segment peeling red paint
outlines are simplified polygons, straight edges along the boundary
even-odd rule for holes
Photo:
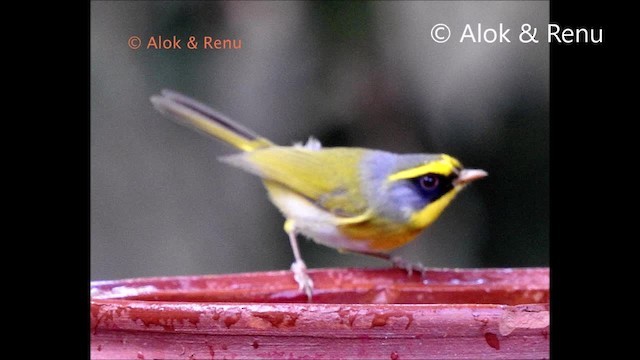
[[[228,328],[237,323],[240,319],[241,315],[240,313],[238,313],[225,317],[224,322],[225,326]]]
[[[152,310],[135,307],[129,308],[127,313],[131,320],[135,322],[140,320],[146,329],[155,326],[162,327],[166,331],[175,331],[176,325],[186,327],[188,323],[195,327],[199,321],[199,315],[196,313],[186,312],[169,308],[152,309]]]
[[[374,315],[371,326],[373,327],[386,326],[389,318],[394,317],[407,317],[408,321],[404,329],[408,329],[411,324],[413,320],[413,315],[409,313],[401,312],[388,312],[390,313],[378,314]]]
[[[338,312],[339,317],[340,315],[341,323],[345,325],[345,318],[349,327],[353,327],[354,322],[356,319],[356,314],[349,310],[345,309],[340,309]]]
[[[315,283],[314,303],[307,303],[288,271],[207,276],[151,278],[92,283],[91,314],[91,359],[136,358],[138,353],[146,359],[165,358],[197,359],[222,358],[320,358],[378,358],[395,360],[452,358],[492,358],[499,349],[503,356],[521,358],[549,358],[549,338],[548,269],[493,269],[429,270],[427,283],[418,276],[408,276],[400,270],[320,269],[309,271]],[[132,291],[109,290],[123,286]],[[377,296],[384,293],[394,296]]]
[[[271,323],[272,326],[277,328],[286,327],[294,327],[298,318],[298,315],[294,313],[270,312],[263,312],[261,313],[254,313],[253,316],[263,319]]]

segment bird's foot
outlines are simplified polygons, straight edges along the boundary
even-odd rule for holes
[[[408,276],[411,276],[413,273],[415,271],[421,274],[421,278],[425,279],[427,269],[424,265],[419,262],[410,262],[404,259],[399,256],[394,256],[389,259],[395,267],[403,269],[407,272]]]
[[[309,303],[312,299],[314,283],[307,273],[307,268],[304,262],[300,261],[294,261],[291,266],[291,271],[293,272],[295,281],[298,283],[300,290],[304,292],[307,296]]]

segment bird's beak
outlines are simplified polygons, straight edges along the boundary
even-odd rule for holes
[[[454,182],[454,186],[462,186],[472,182],[485,177],[489,174],[485,171],[480,169],[463,169],[458,177]]]

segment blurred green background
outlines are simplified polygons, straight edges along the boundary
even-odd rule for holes
[[[549,48],[543,32],[550,18],[548,1],[374,2],[91,2],[90,48],[91,280],[167,275],[206,274],[288,269],[293,259],[280,213],[269,201],[259,179],[217,161],[217,157],[235,150],[174,123],[153,110],[148,98],[166,87],[199,99],[281,145],[315,136],[326,146],[361,146],[397,152],[444,152],[459,158],[466,166],[486,169],[491,176],[465,189],[432,227],[395,254],[436,267],[499,267],[548,266],[549,230]],[[301,252],[309,267],[387,266],[386,262],[357,255],[344,255],[310,241],[301,241]],[[510,43],[459,43],[465,24],[478,25],[511,28]],[[222,50],[186,49],[188,36],[242,40],[242,48]],[[149,36],[182,37],[182,49],[164,50],[144,49]],[[540,29],[537,44],[521,44],[517,37],[524,22]],[[430,39],[431,28],[440,22],[449,25],[453,36],[441,45]],[[144,46],[134,51],[127,46],[130,36],[140,36]]]

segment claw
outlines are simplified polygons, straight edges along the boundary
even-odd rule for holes
[[[312,280],[306,272],[307,268],[304,262],[300,261],[292,262],[291,269],[292,273],[293,271],[295,281],[298,283],[300,291],[304,291],[307,296],[309,302],[313,301],[312,300],[313,290],[314,284]]]
[[[295,261],[291,264],[291,270],[294,274],[294,279],[299,285],[299,289],[305,292],[310,303],[312,299],[313,287],[313,282],[306,272],[307,268],[300,254],[297,241],[295,224],[293,220],[287,219],[284,225],[284,230],[288,233],[289,238]]]
[[[419,262],[413,263],[406,260],[398,256],[394,256],[389,259],[395,267],[403,269],[407,272],[408,276],[412,276],[414,270],[415,271],[420,272],[422,280],[424,279],[427,271],[427,268],[423,264]]]

